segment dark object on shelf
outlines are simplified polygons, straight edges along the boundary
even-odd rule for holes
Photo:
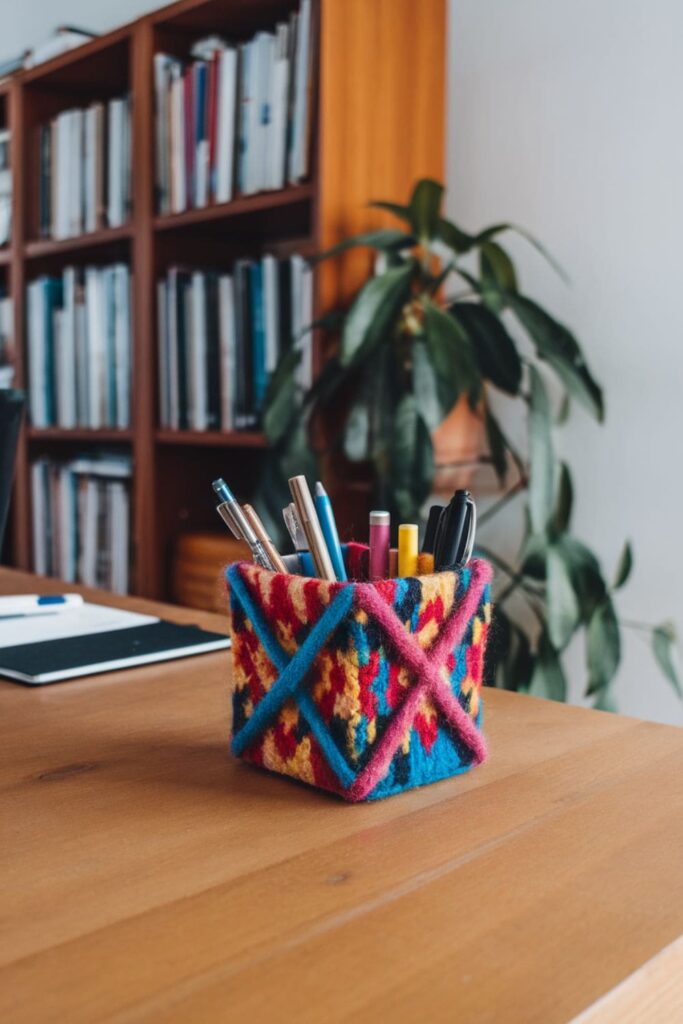
[[[20,426],[24,405],[24,395],[20,390],[0,390],[0,547],[1,549],[8,512],[12,485],[17,444]]]

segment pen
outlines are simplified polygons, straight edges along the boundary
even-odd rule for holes
[[[347,577],[335,519],[330,499],[322,483],[318,481],[315,488],[315,506],[334,571],[338,580],[346,581]]]
[[[418,554],[418,571],[419,575],[428,575],[434,572],[434,557],[433,553],[423,551]]]
[[[274,570],[281,573],[286,573],[287,570],[283,560],[254,508],[249,503],[242,506],[244,514],[252,528],[255,534],[260,541]]]
[[[262,567],[272,571],[273,567],[262,543],[257,536],[239,504],[228,486],[223,479],[219,478],[213,482],[212,486],[215,493],[221,500],[216,510],[237,539],[245,541],[249,547],[255,562]]]
[[[398,577],[407,577],[416,576],[418,571],[418,526],[414,524],[400,524],[398,531]]]
[[[304,532],[299,522],[294,503],[292,502],[282,510],[283,517],[296,552],[297,566],[296,572],[307,577],[316,577],[316,571]],[[289,556],[285,556],[285,563],[288,564]]]
[[[388,578],[389,572],[390,526],[390,513],[386,511],[371,511],[369,515],[369,580]]]
[[[392,547],[389,551],[389,559],[388,578],[393,579],[397,578],[399,574],[398,571],[398,549]]]
[[[310,491],[304,475],[291,477],[288,481],[296,509],[297,516],[306,536],[310,550],[319,578],[332,581],[336,581],[336,576],[324,538]]]
[[[296,508],[293,501],[282,510],[283,518],[296,552],[308,550],[308,542],[297,517]]]
[[[436,547],[437,533],[439,522],[444,511],[444,507],[439,505],[432,505],[430,509],[426,526],[425,533],[421,550],[424,553],[434,553]]]
[[[69,611],[83,605],[83,597],[79,594],[53,595],[32,595],[0,596],[0,619],[59,613]]]

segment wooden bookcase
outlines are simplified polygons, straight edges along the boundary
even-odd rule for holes
[[[374,197],[404,202],[417,177],[444,177],[446,0],[314,0],[317,49],[311,176],[306,183],[181,213],[161,216],[155,210],[153,54],[159,51],[187,55],[194,40],[214,31],[236,41],[268,28],[299,5],[294,0],[180,0],[35,68],[20,73],[0,87],[0,118],[12,128],[13,234],[10,248],[0,251],[0,280],[5,278],[14,304],[17,384],[25,386],[25,288],[36,275],[83,262],[130,261],[133,280],[133,425],[128,431],[39,429],[25,426],[20,437],[9,548],[10,562],[25,569],[32,567],[29,465],[40,454],[63,457],[104,446],[132,453],[134,468],[132,487],[132,576],[134,593],[159,598],[167,595],[169,545],[179,532],[191,529],[219,529],[211,499],[210,480],[224,474],[246,499],[259,471],[264,439],[259,433],[177,432],[158,429],[156,281],[173,262],[222,267],[238,256],[264,252],[314,254],[350,234],[391,221],[365,205]],[[38,173],[37,126],[64,109],[127,92],[132,96],[133,213],[129,224],[60,242],[37,238]],[[345,301],[370,270],[369,254],[360,250],[334,262],[328,260],[315,272],[315,316]]]

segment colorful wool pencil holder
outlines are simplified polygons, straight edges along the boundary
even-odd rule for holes
[[[333,582],[270,572],[248,562],[235,563],[228,570],[233,662],[233,753],[249,762],[333,792],[350,801],[376,799],[464,772],[486,759],[486,745],[480,729],[483,662],[491,614],[490,595],[491,569],[487,562],[474,558],[463,570],[419,577],[365,582]]]

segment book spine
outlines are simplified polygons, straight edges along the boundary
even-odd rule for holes
[[[249,267],[250,283],[250,306],[252,345],[252,365],[253,383],[252,387],[253,401],[252,414],[255,420],[261,408],[267,387],[265,326],[263,303],[263,284],[262,267],[260,263],[254,263]]]

